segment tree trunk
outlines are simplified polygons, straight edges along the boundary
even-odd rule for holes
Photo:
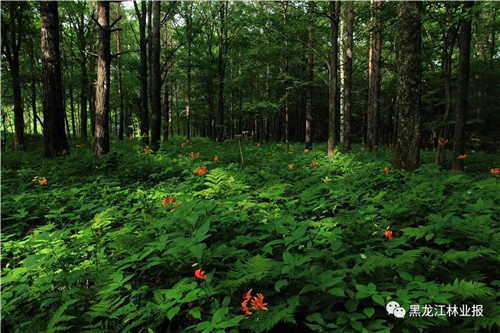
[[[55,1],[45,1],[40,3],[41,25],[42,80],[43,84],[43,103],[44,125],[44,155],[47,157],[53,157],[69,150],[67,139],[64,126],[64,117],[62,84],[61,67],[61,58],[59,46],[59,32],[58,3]]]
[[[337,80],[338,58],[338,29],[340,18],[340,11],[341,1],[330,1],[330,5],[329,7],[330,11],[331,49],[329,72],[329,86],[328,84],[329,91],[328,108],[329,112],[328,121],[328,131],[327,154],[327,158],[332,158],[335,152],[337,131],[336,128]]]
[[[455,130],[453,150],[452,170],[458,171],[462,171],[464,167],[464,159],[459,159],[459,155],[464,155],[465,151],[466,122],[468,97],[469,79],[470,57],[471,29],[471,17],[463,17],[460,23],[459,44],[459,59],[457,79],[457,104],[455,110]],[[469,14],[474,4],[474,1],[464,1],[464,14]]]
[[[371,6],[372,8],[372,23],[370,37],[370,48],[369,81],[369,102],[367,122],[367,144],[371,152],[378,144],[378,123],[380,103],[380,84],[381,54],[381,20],[380,16],[382,1],[377,1],[376,6],[372,0]]]
[[[421,52],[421,16],[422,2],[407,1],[398,3],[398,16],[400,40],[399,44],[398,61],[398,100],[399,106],[398,135],[395,153],[395,157],[394,168],[401,169],[412,172],[419,166],[420,119],[421,109],[421,83],[422,75]]]
[[[98,34],[99,41],[98,48],[97,73],[97,78],[95,104],[95,154],[97,158],[101,158],[110,151],[109,132],[109,115],[110,109],[109,105],[110,87],[110,46],[109,9],[110,3],[106,1],[98,1],[98,16],[97,21],[99,25]]]
[[[351,148],[351,142],[350,138],[351,132],[351,103],[352,81],[352,68],[353,46],[354,15],[354,2],[351,0],[349,3],[347,15],[346,30],[345,58],[344,81],[344,96],[343,100],[344,106],[344,115],[343,124],[344,122],[343,147],[344,151],[349,151]]]
[[[70,103],[71,115],[71,124],[72,126],[73,138],[76,138],[76,131],[75,116],[74,97],[73,91],[73,87],[70,83],[69,90]]]
[[[35,68],[36,68],[35,64],[35,60],[34,45],[33,39],[29,39],[30,41],[29,46],[30,44],[30,51],[31,57],[30,61],[31,79],[30,85],[31,89],[31,100],[33,116],[33,131],[35,135],[38,134],[37,121],[37,110],[36,87],[36,83],[37,77]]]
[[[218,59],[217,63],[219,83],[218,94],[218,128],[217,132],[218,142],[223,141],[224,137],[224,108],[225,110],[224,92],[225,70],[226,70],[225,61],[225,55],[227,51],[227,39],[226,20],[226,16],[228,3],[226,0],[220,7],[220,29],[218,29],[218,38],[219,42]]]
[[[151,132],[152,146],[153,150],[158,150],[160,146],[161,136],[161,79],[160,56],[160,8],[161,2],[155,0],[152,5],[152,17],[151,52],[151,91],[152,103]]]
[[[306,101],[305,124],[305,149],[312,149],[312,112],[313,78],[313,69],[314,61],[313,57],[314,39],[313,31],[315,3],[314,1],[308,1],[308,12],[309,16],[308,31],[308,37],[307,60],[307,81],[308,81],[306,89]]]
[[[141,63],[140,68],[140,79],[141,83],[140,96],[140,103],[141,107],[140,118],[140,129],[144,144],[149,144],[149,125],[148,96],[148,79],[147,49],[146,26],[146,1],[141,1],[141,10],[140,12],[136,1],[134,1],[134,6],[139,23],[140,37],[139,45],[140,43],[140,59]]]
[[[187,94],[186,117],[186,142],[190,144],[191,134],[190,124],[191,108],[191,57],[192,35],[192,12],[193,4],[191,1],[189,4],[189,13],[186,19],[187,48],[188,53],[187,60]]]
[[[120,30],[117,30],[116,41],[116,48],[118,56],[117,73],[117,80],[119,99],[119,104],[120,108],[119,115],[119,126],[118,139],[123,142],[124,132],[124,117],[125,119],[124,110],[123,94],[122,87],[122,71],[121,56],[119,55],[121,52],[121,41]],[[120,1],[117,5],[117,17],[121,17],[121,4]],[[118,21],[117,29],[120,29],[120,24]]]
[[[287,10],[289,5],[288,1],[283,1],[283,9],[284,11],[283,16],[284,38],[284,72],[285,76],[284,83],[284,88],[285,94],[284,98],[285,118],[285,142],[287,147],[287,151],[289,151],[289,117],[288,84],[288,43],[287,20]]]

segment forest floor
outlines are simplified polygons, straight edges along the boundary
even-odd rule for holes
[[[337,152],[333,159],[326,159],[326,144],[315,144],[313,150],[305,152],[302,144],[292,144],[288,153],[285,144],[256,144],[247,140],[240,144],[245,166],[242,170],[239,141],[216,143],[197,137],[188,146],[177,136],[162,145],[161,152],[144,151],[139,139],[112,142],[112,152],[99,162],[94,159],[92,144],[71,141],[71,153],[52,160],[42,159],[43,144],[40,137],[29,137],[31,144],[29,151],[6,150],[2,157],[2,325],[6,331],[24,332],[313,332],[438,332],[495,331],[500,328],[500,176],[489,171],[500,166],[500,155],[468,151],[463,174],[440,169],[434,164],[435,152],[422,150],[420,168],[412,174],[392,169],[393,149],[384,147],[373,153],[356,144],[350,153]],[[406,313],[403,319],[387,313],[386,304],[395,300]],[[439,314],[440,304],[445,310],[456,304],[460,312]],[[468,317],[462,306],[469,306]]]

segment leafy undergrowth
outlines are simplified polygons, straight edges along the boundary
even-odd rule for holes
[[[90,143],[72,149],[70,155],[51,160],[41,160],[41,148],[24,152],[5,151],[2,162],[2,328],[15,332],[314,332],[485,332],[498,330],[500,321],[499,262],[500,237],[499,178],[489,170],[500,165],[499,155],[469,153],[466,172],[457,174],[440,170],[432,163],[435,153],[422,151],[422,166],[413,175],[391,169],[393,150],[386,148],[370,154],[359,146],[349,153],[338,152],[332,160],[326,159],[326,146],[318,145],[310,152],[304,152],[302,145],[292,145],[288,154],[285,145],[241,143],[245,166],[242,170],[238,140],[219,144],[196,137],[191,145],[182,144],[182,138],[173,138],[158,152],[144,152],[138,140],[112,143],[114,151],[101,161],[95,161]],[[409,309],[412,304],[483,305],[483,317],[441,316],[409,317]],[[254,297],[262,293],[267,310],[253,310],[255,297],[245,304],[253,314],[245,316],[241,309],[242,295],[251,289]],[[390,301],[396,301],[408,312],[405,319],[388,315],[385,306]]]

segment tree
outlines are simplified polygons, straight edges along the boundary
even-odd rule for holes
[[[372,24],[370,34],[370,46],[369,69],[369,100],[367,116],[367,144],[370,150],[373,150],[378,144],[378,123],[380,103],[380,84],[381,78],[380,74],[381,64],[381,22],[380,15],[382,3],[384,1],[377,1],[376,6],[372,0],[371,10],[372,8]]]
[[[69,152],[69,147],[65,133],[64,122],[63,94],[62,90],[61,59],[59,44],[59,27],[58,2],[54,1],[44,1],[40,3],[41,27],[42,74],[43,89],[44,139],[45,143],[44,154],[47,157],[52,157]]]
[[[351,110],[352,106],[351,102],[352,82],[352,73],[353,51],[353,40],[354,18],[354,1],[350,0],[347,11],[346,34],[345,48],[343,52],[345,53],[344,73],[343,100],[343,131],[344,129],[343,138],[343,147],[344,151],[349,151],[351,148]]]
[[[334,151],[336,144],[336,137],[337,133],[336,128],[336,113],[337,81],[338,57],[338,30],[340,18],[340,11],[341,1],[330,1],[329,13],[331,36],[331,50],[329,70],[329,93],[328,108],[329,112],[328,123],[329,123],[328,130],[327,155],[330,158],[334,156]]]
[[[120,22],[117,23],[116,46],[117,58],[118,62],[117,71],[117,83],[119,99],[119,105],[120,109],[119,116],[119,131],[118,138],[121,142],[123,140],[124,132],[124,117],[125,119],[124,110],[124,102],[122,84],[122,74],[121,49],[120,23]],[[121,17],[121,3],[117,3],[117,17]]]
[[[12,80],[13,93],[14,111],[15,137],[15,142],[21,146],[25,144],[24,131],[24,112],[21,88],[20,67],[20,62],[19,58],[21,45],[21,41],[23,37],[23,14],[26,3],[22,2],[15,2],[13,1],[8,3],[9,7],[9,17],[8,19],[2,15],[2,52],[5,56],[9,64]]]
[[[191,134],[191,127],[190,129],[191,122],[190,118],[191,114],[191,92],[192,70],[192,66],[191,51],[193,38],[192,33],[193,7],[193,3],[189,1],[188,7],[188,11],[186,14],[186,29],[187,51],[187,93],[186,116],[186,142],[190,144]]]
[[[398,64],[398,97],[399,105],[398,134],[395,152],[395,158],[394,167],[397,169],[403,169],[410,172],[415,170],[419,164],[420,143],[421,85],[422,75],[421,52],[421,13],[422,3],[415,1],[406,1],[398,3],[398,19],[400,39],[399,41]]]
[[[312,98],[313,90],[313,72],[314,60],[313,56],[314,42],[314,13],[315,5],[314,1],[308,1],[308,12],[309,16],[308,29],[307,68],[307,75],[306,98],[305,130],[305,149],[312,149],[312,119],[313,97]]]
[[[151,83],[151,91],[152,101],[151,105],[152,109],[151,126],[152,147],[154,150],[158,150],[161,139],[161,81],[160,58],[160,9],[161,1],[154,1],[152,7],[152,25],[151,46],[152,50],[151,59]]]
[[[141,1],[141,10],[139,10],[136,0],[134,2],[134,6],[139,25],[140,41],[139,39],[140,49],[140,80],[141,84],[140,93],[140,130],[143,137],[143,144],[149,144],[149,126],[148,121],[149,116],[148,105],[148,84],[147,73],[148,69],[147,60],[147,49],[146,26],[146,1]]]
[[[285,73],[284,85],[285,97],[284,95],[285,117],[285,141],[288,151],[289,149],[289,109],[288,86],[288,80],[289,82],[288,75],[289,68],[288,61],[288,42],[287,19],[287,12],[289,4],[288,1],[283,1],[283,16],[284,38],[284,75]]]
[[[220,6],[219,11],[220,22],[220,26],[218,30],[217,29],[219,44],[218,57],[217,64],[219,84],[218,91],[218,125],[217,136],[219,141],[223,141],[224,137],[224,111],[225,107],[224,94],[224,89],[226,66],[227,42],[227,36],[226,19],[228,8],[228,2],[224,1]]]
[[[459,42],[459,61],[457,79],[457,102],[455,110],[455,134],[454,136],[452,170],[462,171],[464,167],[464,159],[458,157],[465,154],[466,123],[468,98],[469,80],[470,58],[471,30],[471,11],[474,4],[474,1],[464,1],[464,15],[460,23]]]
[[[98,27],[98,36],[99,42],[98,49],[97,72],[96,92],[95,103],[95,154],[97,158],[101,158],[110,151],[109,132],[109,113],[110,107],[109,103],[110,91],[110,66],[111,62],[110,43],[110,36],[112,27],[109,23],[109,11],[110,3],[106,1],[98,1],[98,18],[94,19]]]

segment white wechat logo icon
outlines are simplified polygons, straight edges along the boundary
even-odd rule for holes
[[[393,300],[386,305],[386,309],[388,313],[388,314],[392,314],[397,318],[404,318],[405,314],[406,314],[406,310],[399,306],[401,305]]]

